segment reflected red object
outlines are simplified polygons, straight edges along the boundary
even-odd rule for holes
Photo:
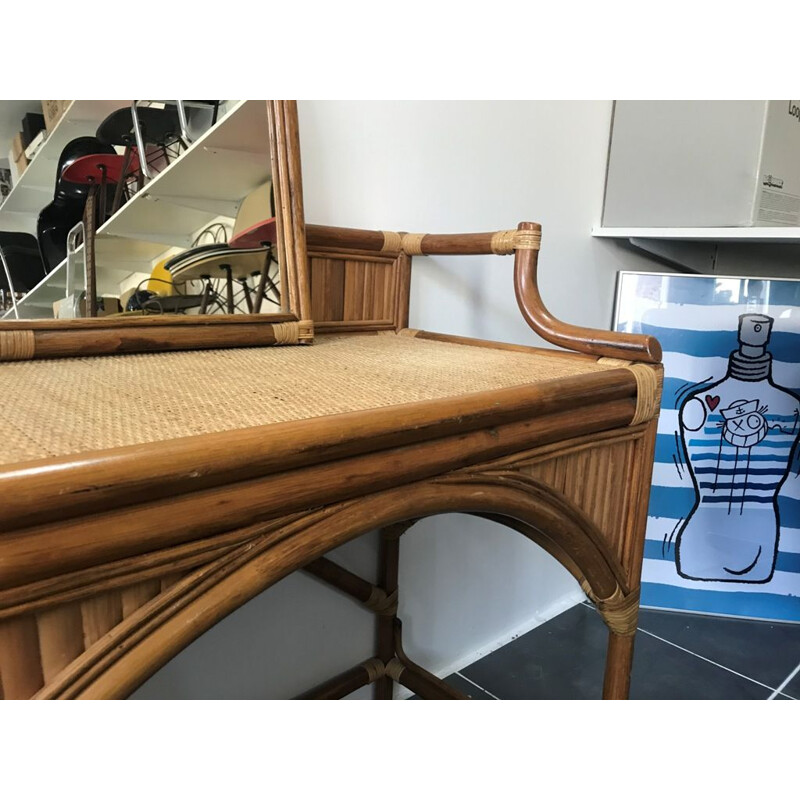
[[[61,177],[65,181],[78,184],[101,183],[103,176],[103,168],[105,169],[106,181],[110,183],[119,183],[124,177],[122,172],[125,160],[123,155],[97,154],[80,157],[66,167]],[[139,168],[138,154],[132,152],[127,171],[128,175],[137,172]]]
[[[258,248],[268,242],[271,244],[276,242],[277,234],[276,221],[274,217],[255,224],[232,237],[228,244],[230,247],[247,249],[252,248]]]

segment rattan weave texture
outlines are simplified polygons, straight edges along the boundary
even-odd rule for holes
[[[0,463],[5,464],[123,446],[461,395],[614,368],[591,361],[506,351],[399,336],[320,336],[312,347],[256,348],[0,363],[0,415],[4,432],[0,443]]]

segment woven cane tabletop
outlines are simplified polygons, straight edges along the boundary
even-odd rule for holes
[[[0,446],[0,465],[91,451],[435,399],[532,383],[614,368],[593,361],[499,350],[392,335],[367,336],[343,335],[318,337],[313,346],[252,348],[0,363],[0,417],[4,431]]]

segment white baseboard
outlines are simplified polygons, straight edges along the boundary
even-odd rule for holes
[[[501,635],[482,646],[478,649],[462,655],[456,659],[430,671],[440,678],[460,671],[487,655],[499,649],[520,636],[525,634],[576,605],[586,598],[583,592],[577,588],[572,592],[568,593],[524,622],[508,630]],[[395,684],[395,699],[406,699],[414,693],[402,686]]]

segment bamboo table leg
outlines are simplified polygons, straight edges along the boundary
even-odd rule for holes
[[[628,699],[630,686],[630,678],[634,647],[635,635],[622,635],[609,631],[603,691],[603,699]]]
[[[389,595],[398,591],[399,555],[400,533],[396,533],[397,526],[381,529],[380,536],[380,571],[378,585]],[[396,616],[382,616],[377,617],[377,656],[384,664],[388,664],[395,655],[394,633]],[[391,677],[385,676],[376,681],[374,699],[392,700],[393,696],[393,689],[394,683]]]

